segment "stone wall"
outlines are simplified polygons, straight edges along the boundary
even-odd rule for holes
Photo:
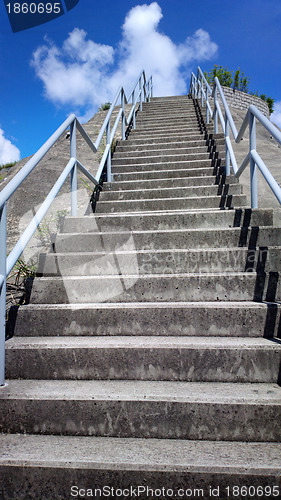
[[[255,105],[263,114],[269,118],[269,109],[267,103],[258,97],[247,94],[247,93],[232,89],[228,87],[223,86],[222,88],[228,104],[229,105],[235,108],[247,110],[250,105]]]

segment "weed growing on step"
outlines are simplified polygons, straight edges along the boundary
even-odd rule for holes
[[[67,213],[66,209],[62,210],[57,210],[55,213],[51,213],[49,217],[44,219],[39,225],[37,229],[39,237],[40,240],[43,246],[49,246],[52,242],[52,235],[56,232],[57,232],[60,226],[60,222],[62,217],[65,217]]]
[[[27,278],[32,278],[36,275],[36,271],[38,266],[38,262],[31,261],[27,263],[21,258],[19,258],[7,279],[6,290],[6,319],[8,322],[9,313],[10,309],[15,307],[19,307],[20,305],[25,303],[26,297],[26,290],[25,286]]]

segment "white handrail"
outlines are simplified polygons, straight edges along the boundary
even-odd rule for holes
[[[281,133],[269,119],[264,115],[253,105],[249,106],[242,124],[238,133],[236,127],[221,85],[217,77],[214,80],[213,88],[212,90],[200,67],[198,66],[197,77],[192,73],[191,78],[189,94],[198,99],[200,94],[202,108],[205,102],[206,113],[206,122],[209,123],[209,115],[214,121],[214,133],[218,134],[218,116],[225,137],[226,169],[226,175],[230,175],[230,164],[235,175],[238,179],[250,162],[251,174],[251,208],[258,208],[257,166],[263,176],[280,204],[281,204],[281,188],[268,169],[256,150],[256,118],[263,126],[281,146]],[[238,144],[242,139],[247,127],[249,127],[249,151],[239,167],[238,166],[229,135],[230,127],[235,141]],[[208,94],[214,98],[214,107],[212,110],[208,98]],[[224,117],[217,97],[219,93],[225,114],[225,119]]]

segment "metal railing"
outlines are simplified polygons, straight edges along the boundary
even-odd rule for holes
[[[143,100],[149,102],[153,94],[152,76],[147,82],[144,70],[139,76],[131,93],[127,99],[123,86],[119,88],[108,112],[95,142],[92,141],[74,114],[70,115],[37,152],[15,176],[0,193],[0,386],[5,385],[5,335],[6,313],[6,279],[31,238],[40,224],[68,176],[70,175],[71,195],[71,216],[77,216],[77,169],[80,169],[83,173],[93,184],[98,185],[105,166],[107,170],[107,181],[111,182],[111,148],[120,120],[122,124],[122,140],[125,140],[126,127],[130,125],[135,129],[137,105],[141,112]],[[70,128],[70,159],[55,184],[22,235],[8,256],[6,255],[7,243],[7,202],[13,194],[65,131]],[[94,154],[98,151],[102,138],[106,133],[106,146],[96,174],[94,177],[81,163],[77,158],[76,143],[76,133],[77,129]],[[121,107],[111,130],[110,119],[114,109],[120,100]],[[125,112],[125,107],[131,100],[132,106],[127,119]]]
[[[210,124],[210,117],[214,122],[214,133],[218,134],[218,117],[220,121],[225,140],[226,175],[230,175],[230,166],[238,179],[249,163],[250,165],[251,203],[251,208],[258,208],[258,194],[257,169],[259,169],[280,204],[281,204],[281,188],[257,152],[256,139],[256,119],[260,122],[267,131],[281,144],[281,133],[270,120],[257,109],[255,105],[250,105],[238,133],[221,86],[217,76],[214,81],[213,88],[211,88],[200,67],[198,67],[197,76],[192,73],[191,78],[189,94],[198,100],[201,99],[201,106],[205,107],[206,119],[206,123]],[[235,142],[240,143],[248,125],[249,127],[249,151],[239,168],[238,166],[230,138],[230,128]],[[224,109],[224,116],[217,96],[219,95]],[[210,104],[209,97],[213,97],[213,110]]]

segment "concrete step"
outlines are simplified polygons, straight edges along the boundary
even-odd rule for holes
[[[168,109],[174,109],[177,107],[191,108],[194,109],[194,107],[193,100],[188,98],[187,96],[179,96],[175,98],[170,97],[160,98],[152,98],[149,103],[143,102],[143,109],[148,110],[156,108],[167,107],[168,104]]]
[[[242,193],[242,189],[241,185],[237,183],[233,184],[228,184],[216,186],[216,185],[189,186],[183,187],[177,186],[175,182],[173,187],[161,188],[161,187],[141,189],[141,185],[138,186],[138,189],[109,191],[103,191],[100,197],[100,202],[108,201],[135,200],[146,199],[171,198],[178,198],[198,196],[217,196],[215,195],[223,196],[240,194]]]
[[[153,133],[148,131],[140,133],[133,129],[130,133],[128,140],[128,144],[139,143],[147,143],[149,140],[155,143],[160,142],[164,142],[170,140],[170,142],[185,140],[190,141],[196,141],[206,137],[200,131],[186,132],[187,131],[173,132],[165,133],[157,132]]]
[[[112,163],[112,171],[113,175],[117,173],[136,172],[140,172],[145,171],[145,172],[168,169],[169,170],[173,169],[177,170],[182,169],[197,169],[198,171],[202,168],[220,166],[223,160],[221,159],[206,158],[207,154],[204,159],[199,160],[195,159],[176,161],[175,162],[172,158],[162,162],[162,159],[157,157],[153,157],[150,162],[146,162],[145,159],[141,159],[139,163],[135,162],[127,163],[127,159],[122,162],[113,160]]]
[[[185,493],[191,498],[207,498],[214,493],[222,498],[229,492],[228,498],[236,500],[231,491],[237,492],[237,487],[243,487],[251,492],[259,485],[261,490],[277,496],[280,489],[280,463],[281,445],[277,443],[255,443],[219,441],[200,441],[169,439],[97,438],[99,437],[65,436],[15,435],[0,436],[1,451],[0,466],[1,476],[0,483],[3,490],[3,500],[19,500],[21,494],[22,498],[31,498],[30,491],[31,483],[33,499],[52,499],[78,497],[86,492],[93,497],[112,494],[117,498],[122,491],[129,497],[149,498],[156,493],[158,499],[163,500],[172,494],[173,499]]]
[[[175,125],[177,126],[165,127],[166,128],[160,127],[157,131],[155,128],[147,129],[149,128],[139,129],[141,128],[131,129],[129,137],[137,135],[140,140],[146,137],[164,137],[162,138],[169,137],[178,139],[183,136],[187,136],[188,138],[195,139],[202,137],[202,133],[200,128],[189,127],[187,126],[182,127],[179,125]]]
[[[277,303],[237,302],[213,302],[161,302],[144,302],[126,303],[56,304],[52,305],[36,304],[30,304],[13,310],[17,315],[13,334],[15,338],[25,336],[31,337],[68,336],[112,336],[116,335],[141,336],[176,336],[235,337],[254,338],[265,337],[269,338],[277,337],[281,338],[281,305]]]
[[[136,180],[118,181],[109,183],[107,182],[103,183],[103,192],[115,192],[117,191],[139,189],[141,186],[144,191],[148,189],[159,189],[172,188],[209,186],[216,186],[217,188],[225,186],[238,184],[239,182],[235,176],[231,175],[226,178],[222,176],[220,177],[211,176],[189,177],[175,177],[160,179],[148,179],[140,181]]]
[[[240,231],[251,231],[251,226],[272,226],[275,222],[275,212],[271,209],[242,209],[226,210],[178,211],[172,211],[137,214],[130,213],[114,214],[98,214],[80,217],[65,217],[62,222],[61,231],[65,233],[71,233],[104,232],[134,230],[151,230],[196,229],[212,229],[219,228],[221,229],[234,227],[237,228],[245,228]]]
[[[167,121],[173,122],[176,119],[184,121],[188,119],[197,120],[197,115],[194,109],[190,108],[177,108],[170,111],[166,109],[155,109],[151,111],[147,110],[146,112],[142,112],[137,114],[136,121],[138,123],[148,121],[155,121],[160,120],[164,123]]]
[[[195,108],[193,104],[189,102],[185,101],[187,102],[177,102],[179,103],[174,102],[172,106],[167,105],[167,103],[156,103],[150,102],[147,106],[144,102],[143,105],[143,112],[138,112],[137,114],[138,118],[142,116],[140,115],[145,115],[145,116],[158,113],[163,113],[168,114],[170,110],[171,114],[180,113],[191,113],[195,114]]]
[[[268,247],[255,250],[250,250],[246,248],[230,248],[187,250],[165,250],[121,251],[115,250],[111,252],[58,253],[47,254],[40,264],[39,273],[45,276],[50,276],[54,275],[67,276],[110,275],[119,275],[121,270],[127,268],[127,272],[145,274],[197,273],[222,272],[272,272],[270,271],[281,272],[281,264],[280,257],[281,247]]]
[[[233,195],[231,194],[227,195],[221,194],[223,195],[209,196],[192,196],[188,198],[184,197],[177,197],[152,199],[134,200],[99,201],[96,207],[96,213],[107,213],[133,211],[141,212],[142,211],[167,210],[206,208],[219,208],[224,209],[226,208],[231,209],[236,206],[243,207],[247,207],[247,199],[245,195]]]
[[[126,302],[148,302],[215,301],[260,301],[275,302],[281,300],[281,286],[278,272],[258,274],[254,272],[242,273],[235,272],[227,273],[215,273],[149,274],[127,274],[127,265],[124,270],[120,269],[120,275],[69,276],[42,277],[27,281],[27,295],[30,296],[30,301],[35,304],[54,304],[104,302],[108,301],[121,303]]]
[[[189,112],[195,112],[195,108],[193,102],[191,101],[186,100],[184,101],[173,101],[171,107],[170,103],[166,102],[157,102],[143,103],[143,110],[145,114],[145,115],[149,113],[165,112],[166,113],[170,111],[172,113],[184,111]],[[139,116],[143,113],[139,112],[138,114]]]
[[[187,187],[214,186],[222,188],[222,186],[233,185],[238,184],[238,181],[234,175],[231,175],[226,178],[222,177],[207,176],[195,177],[182,177],[177,178],[173,177],[164,179],[150,179],[139,181],[138,180],[118,181],[109,183],[107,182],[103,183],[103,192],[113,192],[125,190],[130,190],[142,188],[145,192],[148,189],[158,189]]]
[[[154,106],[167,106],[167,105],[173,109],[175,105],[184,106],[189,106],[194,107],[193,100],[188,98],[190,97],[183,95],[185,96],[175,96],[155,97],[151,98],[151,99],[150,103],[145,104],[144,102],[142,106],[149,106],[150,108]]]
[[[118,155],[114,156],[112,160],[112,168],[122,165],[127,165],[125,166],[143,164],[167,163],[171,163],[191,161],[191,160],[204,161],[209,159],[213,159],[214,155],[206,151],[196,152],[172,154],[161,154],[163,153],[152,155],[146,154],[138,154],[134,157],[132,154],[128,156]]]
[[[182,116],[174,115],[166,117],[161,115],[156,115],[152,118],[150,118],[143,116],[140,119],[136,120],[136,128],[137,130],[145,128],[153,130],[154,129],[158,129],[162,128],[164,130],[171,128],[177,128],[181,127],[186,128],[194,128],[199,126],[199,122],[197,117],[193,114],[189,115]]]
[[[138,114],[136,121],[136,126],[143,125],[160,126],[158,125],[166,126],[167,124],[171,125],[172,124],[179,123],[183,124],[187,123],[198,124],[198,119],[195,113],[191,111],[184,111],[182,110],[177,112],[169,114],[166,112],[156,112],[152,114]]]
[[[157,126],[140,125],[136,125],[136,129],[133,131],[141,137],[148,134],[152,136],[156,135],[165,135],[186,133],[189,135],[195,135],[195,134],[199,135],[201,129],[198,123],[197,126],[193,123],[186,123],[182,124],[176,124],[172,125],[168,124],[165,127],[161,125]]]
[[[161,164],[157,164],[157,170],[142,170],[140,171],[138,166],[138,171],[131,170],[124,172],[116,170],[112,177],[112,182],[128,180],[158,179],[162,179],[174,177],[188,177],[211,176],[216,176],[225,177],[225,166],[219,166],[217,161],[212,160],[210,166],[200,166],[192,165],[187,169],[177,165],[173,167],[170,163],[164,170],[163,165],[161,169]]]
[[[133,149],[136,151],[141,151],[146,150],[150,148],[159,150],[168,148],[176,150],[179,148],[194,148],[201,147],[210,148],[214,146],[213,141],[209,141],[205,139],[191,140],[179,140],[177,141],[172,139],[172,137],[170,141],[159,141],[153,142],[153,140],[146,142],[142,140],[134,141],[129,137],[127,141],[118,141],[116,152],[129,152]],[[224,141],[220,140],[219,144],[224,146]]]
[[[150,157],[157,156],[162,157],[174,155],[178,156],[179,155],[188,155],[205,154],[210,154],[212,151],[212,149],[208,150],[206,145],[195,147],[183,147],[177,146],[173,148],[169,148],[166,144],[166,148],[153,148],[149,147],[148,149],[144,149],[140,151],[134,147],[129,148],[125,151],[120,151],[119,146],[113,156],[114,160],[121,158],[129,159],[133,157]]]
[[[280,442],[281,433],[279,424],[281,416],[280,388],[277,384],[201,383],[154,381],[107,380],[103,381],[30,380],[22,381],[9,381],[7,386],[0,393],[1,403],[0,427],[3,433],[9,433],[47,434],[134,438],[181,439],[247,441],[254,438],[256,442]],[[85,371],[85,364],[80,370]]]
[[[206,139],[203,134],[194,134],[194,138],[190,138],[187,134],[180,134],[179,137],[172,136],[172,137],[167,136],[162,138],[160,137],[152,137],[141,138],[132,130],[129,135],[127,140],[117,142],[118,149],[124,147],[131,147],[131,145],[141,146],[146,145],[150,145],[157,144],[157,148],[160,143],[165,147],[169,144],[179,143],[181,144],[183,143],[187,145],[194,146],[202,144],[214,144],[214,139]],[[216,139],[216,143],[220,144],[224,144],[224,138]]]
[[[157,231],[153,229],[139,230],[134,228],[130,231],[126,230],[122,228],[114,228],[110,227],[108,233],[104,230],[99,232],[77,233],[62,233],[57,235],[55,243],[55,252],[60,253],[71,252],[124,251],[154,250],[224,248],[232,249],[236,247],[244,247],[251,251],[259,248],[278,247],[280,243],[281,228],[271,227],[247,227],[211,228],[191,229],[163,229],[159,227]],[[234,216],[233,212],[230,213]]]

